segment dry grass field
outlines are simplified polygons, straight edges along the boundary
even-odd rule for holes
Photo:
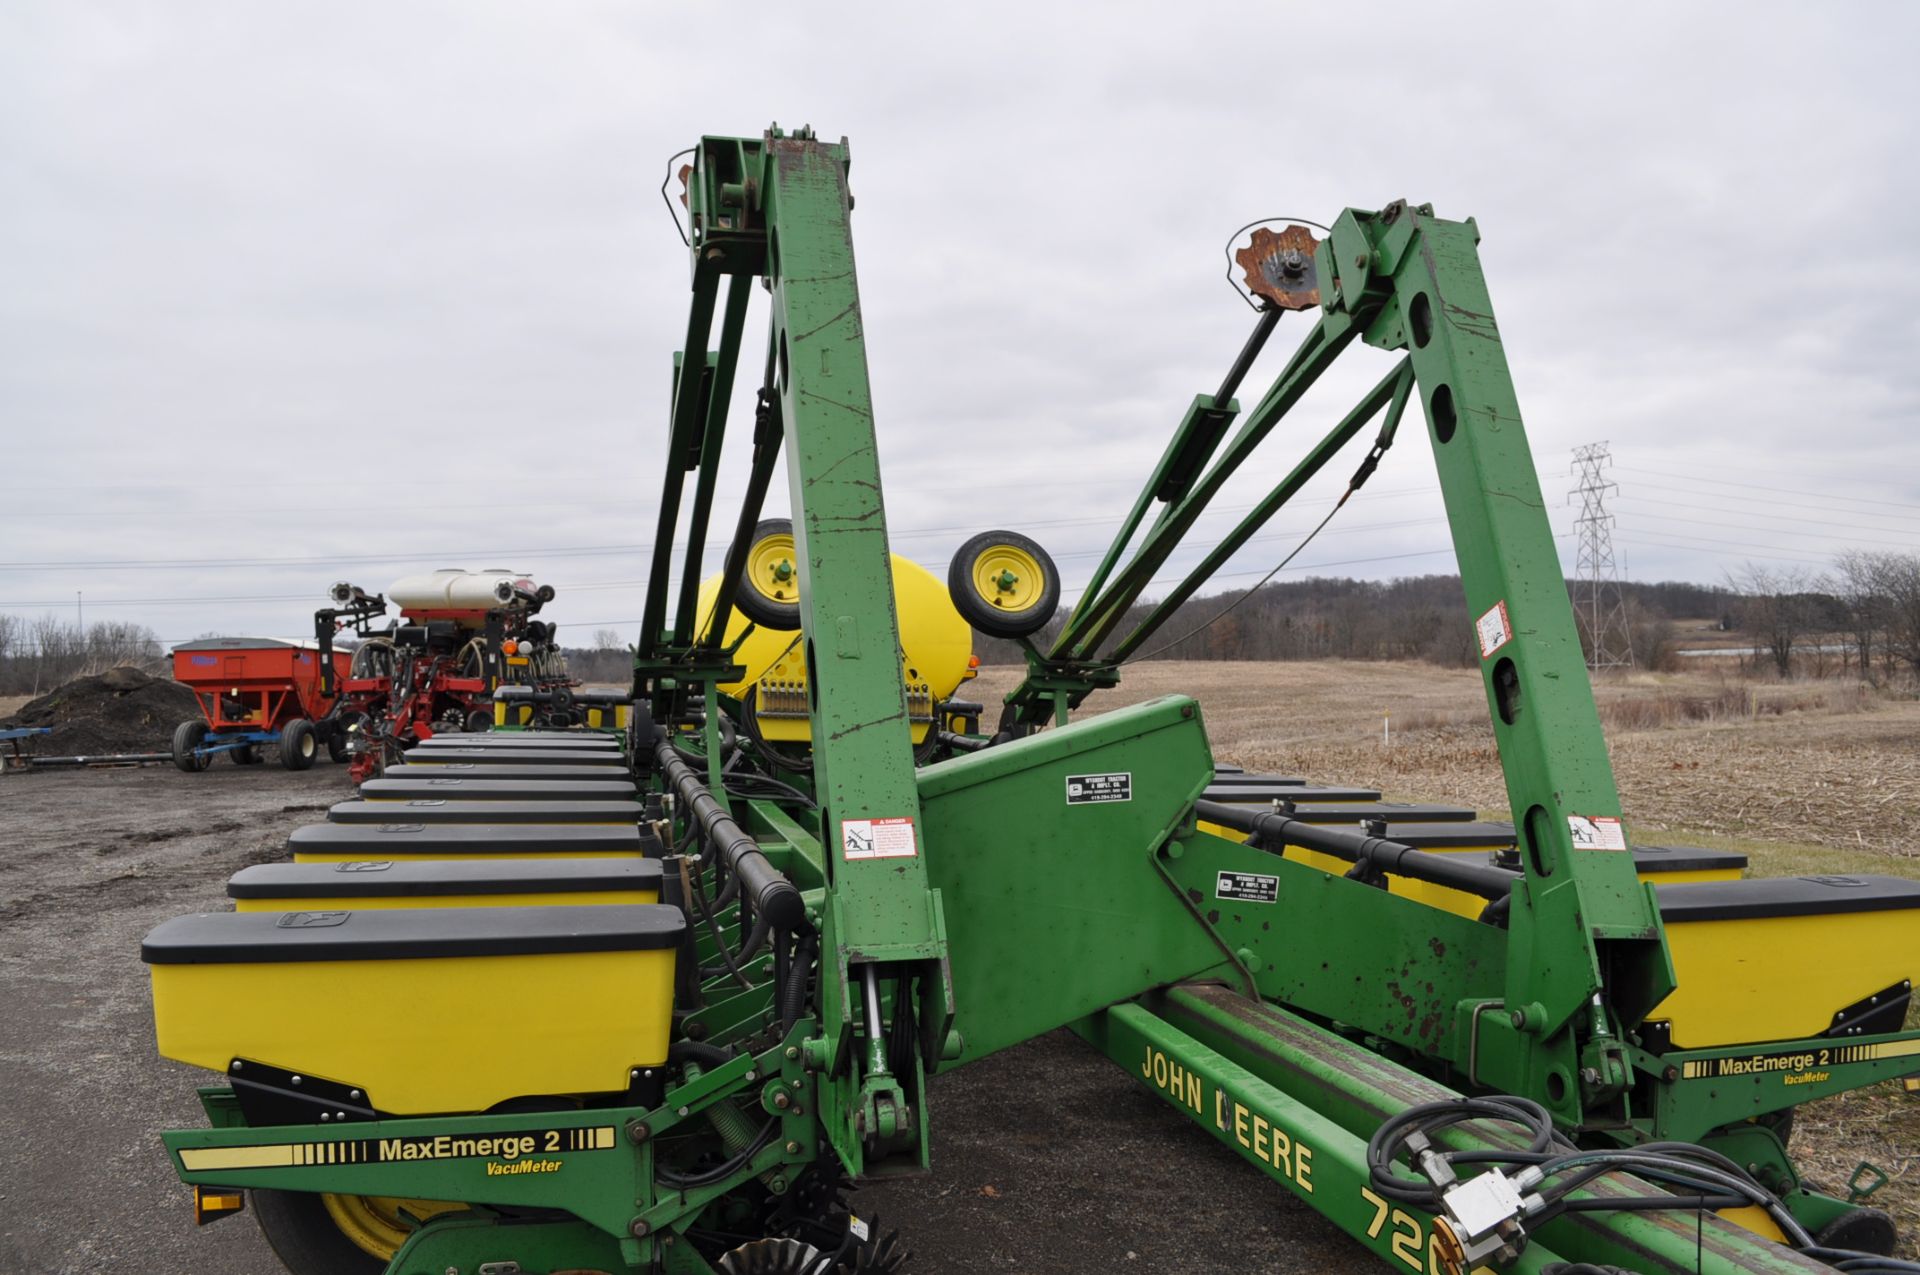
[[[1920,699],[1876,693],[1848,681],[1747,683],[1725,672],[1688,670],[1672,674],[1630,673],[1601,679],[1596,690],[1625,813],[1638,840],[1738,849],[1750,854],[1750,876],[1776,876],[1823,872],[1920,876]],[[1470,805],[1489,818],[1507,818],[1507,801],[1478,672],[1413,663],[1311,662],[1278,663],[1149,662],[1127,669],[1122,687],[1088,701],[1090,713],[1169,693],[1191,694],[1200,701],[1217,759],[1260,770],[1379,788],[1388,798]],[[1840,1195],[1857,1162],[1869,1159],[1894,1179],[1872,1201],[1897,1215],[1910,1257],[1920,1236],[1920,1098],[1886,1085],[1803,1107],[1797,1115],[1793,1150],[1814,1185]],[[1018,668],[984,667],[972,697],[991,705],[1018,681]]]

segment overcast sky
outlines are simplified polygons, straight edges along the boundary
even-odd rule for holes
[[[850,138],[860,280],[894,547],[940,572],[961,539],[993,525],[1027,529],[1056,553],[1072,596],[1193,393],[1213,390],[1252,323],[1223,278],[1222,244],[1235,226],[1269,215],[1330,219],[1401,196],[1480,223],[1483,259],[1556,532],[1567,533],[1570,449],[1612,441],[1619,553],[1632,578],[1716,581],[1745,561],[1818,568],[1843,546],[1920,549],[1920,371],[1917,367],[1915,5],[1532,5],[675,6],[543,3],[114,4],[12,0],[0,12],[0,606],[30,615],[52,607],[147,624],[168,641],[210,632],[301,634],[333,579],[369,587],[434,566],[516,567],[557,585],[570,641],[610,625],[633,638],[653,531],[672,351],[684,329],[688,268],[658,189],[669,155],[706,134],[758,135],[771,120]],[[1386,577],[1453,570],[1424,430],[1407,431],[1379,475],[1287,572]],[[1356,349],[1357,368],[1306,402],[1198,536],[1196,557],[1386,365],[1384,353]],[[1358,450],[1228,566],[1222,586],[1251,584],[1284,556],[1351,472]],[[1242,398],[1250,403],[1308,324],[1289,317]]]

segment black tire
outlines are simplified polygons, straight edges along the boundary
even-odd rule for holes
[[[757,626],[777,631],[795,631],[801,629],[797,556],[793,548],[793,529],[790,519],[768,519],[756,524],[746,566],[736,588],[735,607]],[[775,570],[790,569],[791,575],[785,579],[775,579]]]
[[[491,710],[481,709],[473,709],[467,714],[464,727],[466,733],[482,733],[491,731],[494,724],[494,715]]]
[[[296,718],[286,724],[279,735],[280,762],[288,771],[300,771],[310,768],[317,758],[318,748],[317,732],[312,721],[304,718]]]
[[[1058,569],[1046,551],[1032,539],[1012,531],[998,530],[981,533],[967,540],[955,554],[948,572],[949,595],[955,607],[974,629],[989,636],[1010,639],[1024,638],[1042,629],[1053,617],[1059,602],[1060,582]],[[979,576],[988,562],[1017,560],[1021,570],[1009,572],[1010,582],[1002,592],[984,593]],[[1037,582],[1028,575],[1037,572]]]
[[[255,744],[245,743],[236,746],[228,751],[234,764],[244,766],[258,764],[262,759]]]
[[[330,1216],[320,1194],[262,1189],[249,1191],[251,1206],[263,1235],[290,1275],[382,1275],[388,1264],[368,1253],[343,1234]]]
[[[1815,1240],[1821,1247],[1853,1250],[1884,1256],[1892,1256],[1898,1241],[1897,1227],[1889,1214],[1877,1208],[1855,1207],[1839,1215],[1815,1233]]]
[[[211,761],[209,756],[199,754],[195,751],[208,733],[209,728],[204,720],[195,719],[183,722],[177,727],[172,737],[171,750],[174,763],[178,769],[186,773],[198,773],[207,769]]]

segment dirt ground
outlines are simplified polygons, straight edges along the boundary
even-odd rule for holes
[[[342,772],[325,763],[306,773],[222,764],[193,777],[167,767],[0,777],[0,1130],[14,1172],[0,1175],[0,1272],[42,1275],[195,1272],[199,1275],[270,1275],[279,1268],[247,1219],[197,1231],[157,1142],[157,1130],[202,1122],[192,1090],[208,1077],[155,1057],[140,937],[163,918],[222,906],[224,879],[241,866],[278,857],[290,828],[316,819],[348,790]],[[1039,1272],[1316,1270],[1335,1274],[1379,1269],[1342,1236],[1074,1039],[1056,1034],[934,1081],[935,1176],[866,1189],[856,1203],[909,1241],[918,1275],[981,1271]],[[1675,717],[1681,724],[1611,732],[1623,794],[1636,830],[1748,849],[1758,874],[1845,869],[1920,875],[1909,806],[1920,785],[1920,703],[1817,695],[1806,687],[1763,688],[1759,698],[1797,707],[1733,717],[1710,674],[1603,686],[1602,701],[1696,705],[1621,718]],[[1474,674],[1413,665],[1151,665],[1140,666],[1107,706],[1179,689],[1200,697],[1221,759],[1497,812],[1506,805]],[[1897,1177],[1884,1195],[1920,1231],[1920,1102],[1871,1091],[1804,1110],[1796,1144],[1830,1188],[1864,1155]],[[1009,671],[990,668],[977,686],[984,699],[1005,690]],[[1381,714],[1393,724],[1393,743],[1381,744]]]

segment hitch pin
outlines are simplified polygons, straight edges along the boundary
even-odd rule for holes
[[[876,968],[875,964],[868,964],[863,967],[866,1024],[867,1028],[869,1057],[868,1070],[871,1075],[890,1075],[886,1054]]]

